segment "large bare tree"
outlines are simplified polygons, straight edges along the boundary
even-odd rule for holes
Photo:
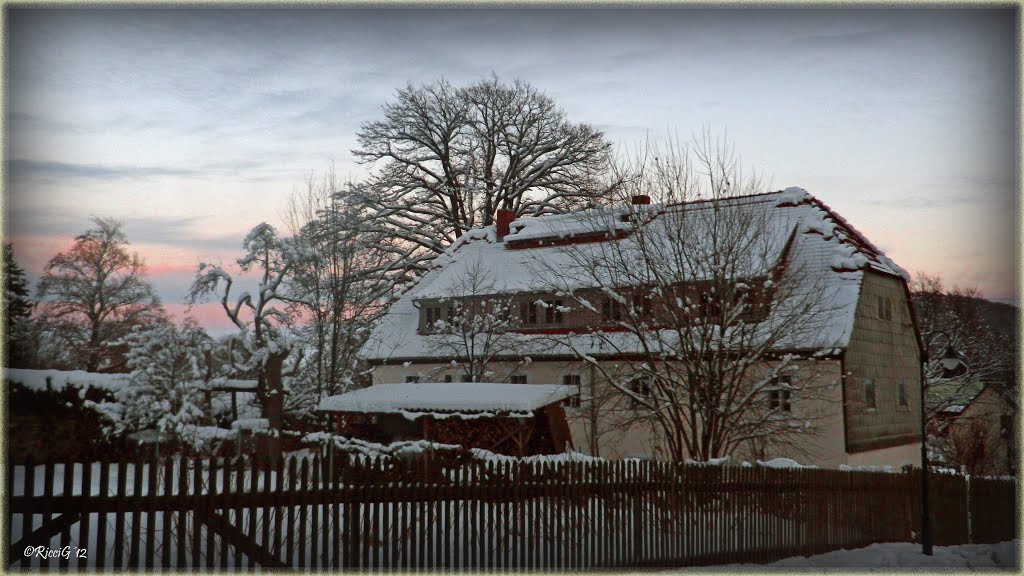
[[[77,236],[69,249],[54,256],[47,264],[38,286],[38,294],[41,301],[39,312],[54,329],[49,333],[60,338],[71,357],[72,366],[91,372],[125,370],[123,353],[109,345],[127,335],[134,326],[146,324],[163,313],[153,287],[145,280],[145,265],[137,253],[128,253],[129,243],[122,229],[122,223],[110,219],[93,218],[94,227]]]
[[[602,173],[610,146],[601,133],[588,125],[571,123],[551,98],[523,81],[505,83],[493,77],[459,88],[444,80],[422,86],[409,85],[398,91],[395,100],[383,105],[384,119],[364,124],[358,135],[360,147],[352,152],[362,161],[375,167],[374,177],[357,189],[373,213],[372,223],[404,241],[402,258],[415,270],[424,271],[425,261],[439,254],[471,227],[492,224],[498,209],[514,210],[516,215],[557,212],[600,201],[608,188]]]
[[[839,382],[822,380],[811,362],[797,362],[801,356],[812,358],[827,351],[795,348],[825,327],[834,313],[829,285],[821,272],[803,268],[790,243],[786,225],[759,203],[737,199],[768,190],[758,178],[745,178],[731,149],[706,134],[688,148],[673,146],[665,153],[649,152],[621,166],[623,203],[630,209],[593,210],[588,217],[594,230],[628,230],[628,236],[619,240],[565,246],[568,261],[538,259],[538,276],[555,279],[548,288],[562,294],[576,308],[590,311],[586,338],[575,334],[554,337],[594,369],[616,394],[600,408],[603,416],[624,426],[650,426],[666,458],[707,460],[771,444],[799,451],[825,414],[815,407]],[[670,203],[637,206],[629,203],[629,196],[647,196]]]

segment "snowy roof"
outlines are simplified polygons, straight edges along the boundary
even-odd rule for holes
[[[49,380],[49,387],[55,390],[60,390],[68,386],[83,388],[91,387],[113,391],[122,388],[130,382],[131,378],[130,374],[108,374],[92,373],[79,370],[71,371],[49,370],[15,369],[7,368],[5,376],[6,380],[20,384],[30,389],[39,391],[47,389]]]
[[[257,380],[228,379],[226,378],[216,378],[209,381],[206,388],[216,391],[252,391],[258,389],[258,384]]]
[[[826,286],[828,297],[818,305],[830,315],[829,327],[791,336],[780,348],[795,350],[844,349],[850,339],[863,273],[868,269],[909,279],[908,275],[846,221],[801,188],[789,188],[781,192],[668,206],[652,205],[642,207],[642,223],[625,221],[626,208],[582,211],[569,214],[521,218],[513,221],[504,242],[498,241],[494,226],[469,230],[432,263],[432,268],[394,304],[374,328],[361,354],[371,361],[435,360],[439,355],[425,336],[418,334],[419,311],[414,303],[424,299],[441,299],[458,295],[468,275],[477,270],[484,272],[484,283],[475,287],[474,294],[540,293],[593,287],[594,269],[579,272],[588,249],[597,257],[606,250],[610,240],[516,249],[515,240],[563,239],[600,232],[627,232],[638,226],[648,227],[656,233],[643,235],[646,241],[673,241],[670,224],[672,214],[685,210],[732,210],[736,215],[756,214],[764,231],[764,247],[749,255],[743,266],[753,272],[779,263],[789,249],[788,266],[800,270],[809,279],[802,291],[816,295]],[[560,343],[530,334],[515,334],[517,352],[529,357],[601,355],[600,343],[586,334],[565,336]],[[699,261],[675,272],[694,281],[706,276]],[[705,236],[700,233],[700,225],[690,225],[686,241],[700,250]],[[636,236],[628,236],[620,242],[627,251]],[[628,348],[630,335],[621,334]]]
[[[606,212],[595,210],[584,210],[571,213],[532,218],[521,218],[513,221],[510,225],[510,233],[504,237],[505,242],[511,242],[552,238],[570,238],[577,236],[603,232],[611,234],[621,231],[627,231],[632,229],[632,223],[624,222],[618,217],[627,212],[623,210],[614,210]],[[606,214],[614,217],[605,218]]]
[[[575,386],[538,384],[511,384],[455,382],[451,383],[426,383],[380,384],[343,394],[327,397],[320,402],[317,410],[333,412],[383,413],[406,411],[419,411],[520,412],[531,411],[562,400],[579,392]]]

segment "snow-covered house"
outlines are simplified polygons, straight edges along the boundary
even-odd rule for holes
[[[973,474],[1015,474],[1017,462],[1014,455],[1018,453],[1018,436],[1016,432],[1016,408],[1007,399],[1004,391],[1015,389],[1004,382],[985,385],[966,405],[948,406],[939,417],[944,420],[942,430],[942,450],[946,465],[963,465]]]
[[[817,279],[789,291],[815,303],[806,309],[828,310],[826,323],[773,340],[771,351],[792,364],[787,374],[759,392],[766,406],[801,423],[801,413],[815,411],[815,432],[796,455],[787,446],[752,446],[739,457],[791,457],[825,466],[919,462],[919,401],[921,352],[907,285],[908,275],[839,215],[801,189],[697,203],[654,205],[645,197],[634,197],[633,205],[609,210],[515,219],[509,211],[499,211],[496,225],[467,232],[434,262],[433,268],[408,289],[377,325],[361,354],[374,366],[373,383],[486,381],[580,386],[581,396],[565,403],[575,448],[608,457],[657,457],[660,441],[655,432],[635,422],[605,435],[597,433],[606,414],[596,401],[609,386],[593,369],[596,362],[615,362],[631,355],[627,334],[611,351],[607,334],[615,331],[621,305],[657,311],[638,294],[628,303],[598,285],[598,253],[607,254],[608,246],[626,246],[643,226],[648,230],[643,241],[708,243],[695,227],[686,239],[656,232],[668,216],[679,210],[737,210],[759,216],[757,233],[765,237],[764,252],[743,262],[770,270],[799,269],[804,277]],[[768,326],[782,309],[799,309],[772,291],[772,277],[760,277],[755,284],[740,272],[734,288],[752,301],[745,323]],[[481,298],[502,295],[504,304],[465,323],[479,334],[444,337],[434,328],[455,315],[478,309]],[[791,399],[786,381],[796,378],[813,379],[820,391],[812,401]],[[688,263],[686,273],[693,280],[679,289],[711,310],[702,293],[701,263]],[[592,264],[587,263],[587,249],[596,254]],[[645,392],[639,379],[636,394]]]

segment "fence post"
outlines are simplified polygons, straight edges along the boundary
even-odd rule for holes
[[[969,474],[965,473],[964,476],[964,485],[965,487],[964,494],[966,505],[967,537],[969,544],[974,544],[973,523],[971,504],[971,479]]]
[[[634,503],[633,520],[633,554],[634,558],[633,563],[635,567],[640,564],[642,560],[643,540],[643,495],[638,478],[637,461],[629,461],[627,464],[627,472],[630,476],[629,483],[633,488]]]

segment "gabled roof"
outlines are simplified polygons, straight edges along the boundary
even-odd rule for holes
[[[592,239],[596,232],[605,232],[609,238],[619,237],[641,225],[657,231],[668,224],[665,215],[682,210],[727,210],[757,213],[766,230],[766,249],[746,264],[753,270],[781,261],[788,247],[788,258],[809,274],[825,280],[831,294],[826,304],[834,318],[827,330],[818,330],[812,335],[793,336],[786,349],[801,350],[842,349],[847,345],[852,329],[860,287],[865,269],[909,279],[907,274],[840,216],[801,188],[789,188],[783,191],[721,200],[692,202],[680,205],[659,205],[641,206],[647,215],[638,223],[630,221],[628,208],[582,211],[569,214],[521,218],[511,222],[509,234],[500,242],[493,226],[468,231],[432,263],[432,269],[406,292],[377,324],[361,354],[373,361],[401,361],[434,359],[437,355],[423,336],[417,334],[419,322],[416,303],[424,299],[442,299],[457,294],[467,274],[477,268],[489,273],[485,294],[547,292],[554,284],[545,271],[559,270],[558,287],[567,290],[587,287],[588,274],[573,275],[582,254],[590,248],[599,254],[601,241],[576,244],[570,248],[559,244],[560,239],[583,237]],[[577,335],[569,347],[553,345],[550,340],[527,334],[517,334],[523,356],[571,356],[581,352],[596,356],[602,355],[588,335]],[[700,262],[681,272],[683,277],[699,281],[702,275]],[[551,242],[535,248],[515,249],[516,242]],[[686,240],[700,247],[702,237],[697,226]],[[646,234],[645,240],[671,237],[666,233]],[[633,242],[631,235],[622,240],[604,241]]]

